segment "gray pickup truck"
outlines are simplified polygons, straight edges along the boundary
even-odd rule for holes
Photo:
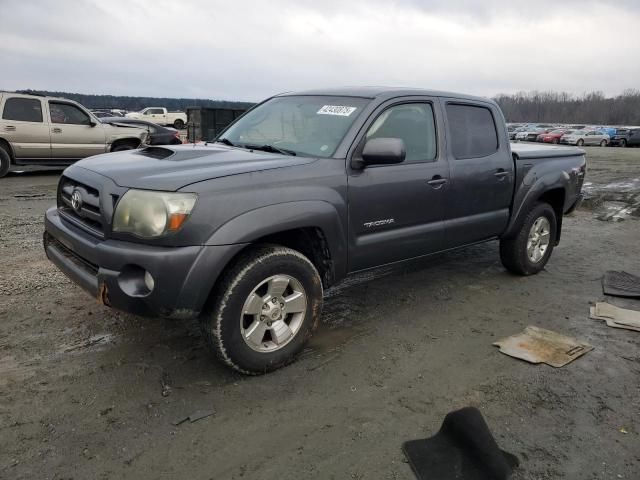
[[[511,145],[499,106],[490,100],[457,94],[412,89],[348,88],[277,95],[259,104],[230,125],[213,143],[191,146],[152,147],[91,157],[66,169],[59,182],[57,206],[46,211],[44,242],[47,258],[103,304],[135,314],[180,318],[199,317],[209,345],[226,364],[245,374],[261,374],[282,366],[293,360],[317,326],[321,313],[323,289],[359,271],[499,238],[502,263],[509,271],[522,275],[534,274],[543,269],[560,238],[563,215],[579,204],[586,166],[584,151],[571,147]]]

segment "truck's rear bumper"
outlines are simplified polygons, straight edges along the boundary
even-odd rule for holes
[[[120,310],[140,315],[185,318],[195,317],[200,313],[217,278],[226,264],[245,245],[167,247],[159,247],[112,240],[100,240],[66,222],[60,217],[56,208],[51,208],[45,215],[44,247],[47,256],[63,273],[93,296],[98,302]],[[153,278],[153,288],[149,289],[144,277],[147,271]]]

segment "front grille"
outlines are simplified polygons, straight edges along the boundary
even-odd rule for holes
[[[69,220],[76,225],[99,237],[104,237],[104,222],[101,210],[99,191],[95,188],[63,176],[60,181],[58,192],[58,209],[62,216]],[[81,207],[74,208],[72,198],[75,192],[81,200]]]

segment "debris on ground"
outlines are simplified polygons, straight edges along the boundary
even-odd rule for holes
[[[640,331],[640,311],[622,308],[605,302],[599,302],[594,306],[590,307],[590,317],[593,319],[606,321],[607,325],[611,327],[631,330]]]
[[[520,465],[517,457],[499,448],[480,411],[473,407],[467,407],[447,414],[438,433],[430,438],[410,441],[403,443],[403,450],[418,480],[434,479],[443,480],[505,480],[510,477],[514,467]]]
[[[604,295],[607,295],[623,297],[640,298],[640,276],[637,276],[624,271],[607,271],[603,277],[602,282]]]
[[[212,409],[208,410],[199,410],[185,417],[183,417],[173,422],[173,425],[177,426],[187,421],[187,420],[193,423],[197,421],[210,416],[215,415],[215,410]]]
[[[527,326],[523,332],[498,341],[492,344],[499,347],[501,352],[507,355],[537,364],[542,363],[558,368],[567,364],[594,349],[594,347],[570,337],[548,330],[533,326]]]

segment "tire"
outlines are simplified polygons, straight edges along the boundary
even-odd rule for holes
[[[583,139],[579,139],[576,143],[576,145],[580,147],[584,146],[584,141]]]
[[[509,271],[516,274],[526,276],[535,274],[543,270],[551,255],[555,244],[557,226],[556,215],[550,204],[540,202],[535,204],[525,217],[515,235],[500,240],[500,255],[503,266]],[[548,242],[544,251],[538,250],[538,253],[542,255],[537,261],[533,261],[528,250],[530,236],[533,232],[534,226],[544,225],[547,220]],[[544,234],[538,238],[544,243]]]
[[[173,124],[173,127],[178,130],[182,130],[183,129],[185,124],[183,123],[185,122],[180,119],[176,119]]]
[[[111,152],[116,152],[136,149],[138,147],[132,143],[130,143],[124,142],[126,143],[122,143],[116,144],[113,148],[112,146]]]
[[[554,138],[552,141],[553,144],[559,144],[559,140],[558,138]]]
[[[600,147],[605,147],[607,146],[607,142],[606,140],[602,140],[600,143]]]
[[[8,152],[2,147],[0,147],[0,178],[6,176],[9,171],[11,164],[11,158]]]
[[[627,146],[627,143],[625,139],[621,139],[619,142],[619,147],[624,148]]]
[[[317,327],[322,307],[322,283],[317,270],[305,256],[294,250],[279,246],[259,246],[243,254],[223,276],[213,293],[209,307],[201,317],[201,326],[207,342],[220,360],[233,369],[244,374],[257,375],[272,371],[291,363],[300,352]],[[269,302],[274,291],[277,295],[277,302]],[[277,331],[283,338],[278,339]],[[300,293],[305,300],[300,301]],[[285,284],[285,290],[279,294]]]

